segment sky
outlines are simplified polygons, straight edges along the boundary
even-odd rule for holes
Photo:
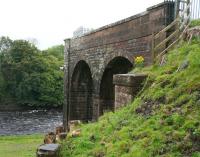
[[[60,44],[64,44],[63,40],[72,37],[74,32],[78,27],[82,26],[95,29],[100,27],[117,21],[131,16],[144,11],[149,7],[164,1],[165,0],[0,0],[0,36],[9,36],[12,40],[19,39],[24,39],[33,41],[37,41],[37,46],[42,50],[52,46]]]

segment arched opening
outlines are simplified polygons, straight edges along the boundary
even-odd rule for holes
[[[101,115],[106,111],[110,111],[114,110],[114,93],[113,76],[115,74],[123,74],[127,73],[131,70],[133,66],[131,62],[127,59],[123,57],[117,57],[115,58],[109,62],[109,63],[106,67],[103,74],[100,86],[100,115]]]
[[[93,84],[92,77],[90,69],[88,65],[85,61],[79,61],[75,68],[72,76],[71,85],[70,99],[69,114],[70,120],[77,120],[88,121],[92,120],[92,105],[93,97],[92,99]]]

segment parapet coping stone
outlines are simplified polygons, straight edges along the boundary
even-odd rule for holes
[[[101,27],[93,30],[78,37],[73,37],[70,39],[79,39],[81,38],[92,34],[103,30],[106,29],[116,26],[121,24],[135,19],[148,14],[150,10],[152,10],[156,8],[161,7],[161,6],[166,4],[170,2],[163,2],[161,3],[160,3],[156,5],[150,7],[146,9],[147,10],[143,12],[129,17],[118,21],[107,25]],[[66,38],[68,39],[64,39],[67,40],[71,38]]]
[[[128,74],[117,74],[113,76],[113,84],[117,85],[126,86],[132,87],[136,87],[140,84],[146,79],[148,75],[143,73],[132,74],[130,73]]]

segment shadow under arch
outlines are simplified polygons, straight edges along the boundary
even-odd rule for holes
[[[114,109],[114,97],[115,97],[114,93],[113,76],[115,74],[123,74],[127,73],[132,70],[133,66],[133,65],[127,58],[120,56],[118,56],[111,60],[106,67],[103,74],[100,85],[100,101],[99,114],[101,115],[106,111],[113,111]]]
[[[76,65],[73,72],[71,81],[70,96],[69,115],[69,120],[77,120],[88,121],[92,120],[92,105],[93,99],[92,95],[93,91],[93,83],[92,76],[89,65],[85,62],[86,61],[80,60]]]

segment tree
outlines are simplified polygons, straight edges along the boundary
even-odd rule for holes
[[[9,50],[12,45],[12,41],[9,37],[5,37],[3,36],[1,37],[0,38],[0,54],[5,53]]]
[[[1,37],[0,38],[0,101],[3,101],[4,97],[5,99],[5,94],[6,82],[3,76],[2,71],[2,63],[4,59],[5,61],[5,58],[6,52],[7,54],[10,49],[12,45],[12,41],[13,42],[9,37],[3,37],[5,36]]]
[[[63,65],[63,56],[62,56],[64,49],[63,45],[53,47],[45,51],[38,50],[36,46],[28,41],[24,40],[13,40],[9,46],[3,50],[3,55],[1,65],[2,66],[0,76],[0,98],[6,93],[7,98],[14,100],[19,104],[23,104],[35,106],[58,106],[63,104],[63,72],[59,70],[59,67]]]
[[[51,47],[46,50],[43,51],[44,54],[45,52],[45,54],[54,56],[60,60],[61,61],[65,60],[64,59],[64,45],[59,45]]]

